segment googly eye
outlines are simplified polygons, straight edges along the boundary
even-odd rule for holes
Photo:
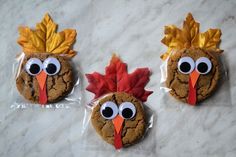
[[[196,70],[201,74],[205,74],[209,73],[212,68],[212,64],[210,60],[208,58],[204,57],[199,57],[201,58],[197,59],[196,64]]]
[[[185,74],[189,74],[190,73],[194,70],[195,66],[195,63],[191,57],[183,57],[179,60],[178,65],[178,69],[181,73]]]
[[[118,108],[117,106],[114,102],[108,101],[106,102],[101,106],[100,111],[100,112],[103,117],[103,118],[108,119],[112,119],[116,117],[118,113]]]
[[[134,117],[136,113],[136,109],[134,105],[130,102],[123,102],[119,107],[119,114],[125,119],[130,119]]]
[[[49,75],[54,75],[58,73],[61,67],[61,65],[59,61],[55,58],[51,57],[50,57],[46,59],[45,60],[43,63],[43,68],[45,72]]]
[[[28,74],[32,75],[33,76],[34,76],[40,73],[42,69],[43,65],[42,67],[42,63],[40,59],[36,58],[30,58],[26,63],[25,68]]]

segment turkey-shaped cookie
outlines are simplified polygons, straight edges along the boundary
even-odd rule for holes
[[[86,74],[87,80],[88,78],[89,85],[86,89],[91,92],[95,94],[96,102],[92,102],[93,108],[92,112],[91,121],[93,126],[96,130],[99,135],[107,142],[113,145],[117,149],[131,145],[137,142],[144,135],[146,123],[145,122],[145,111],[142,102],[146,102],[147,98],[152,92],[144,89],[149,80],[150,72],[148,68],[140,68],[136,70],[130,74],[127,73],[127,65],[121,61],[118,57],[114,55],[110,61],[110,65],[106,67],[105,75],[100,74],[96,72],[90,74]]]
[[[68,94],[72,90],[73,86],[73,76],[72,67],[70,63],[70,59],[76,54],[74,50],[71,49],[72,45],[75,41],[76,35],[76,31],[72,29],[67,29],[61,32],[57,33],[57,24],[54,23],[51,18],[47,13],[42,21],[36,25],[36,29],[31,29],[28,27],[19,27],[19,34],[18,43],[22,46],[23,52],[25,56],[19,69],[19,72],[16,79],[16,85],[18,90],[24,97],[32,102],[41,104],[52,103],[60,100]]]
[[[223,51],[218,48],[220,41],[221,32],[220,29],[210,29],[204,33],[200,33],[199,30],[200,24],[196,22],[189,12],[186,19],[183,24],[183,29],[180,29],[173,25],[167,26],[165,28],[165,36],[162,41],[168,48],[167,52],[161,56],[162,59],[167,61],[167,71],[166,86],[170,89],[170,94],[176,98],[191,105],[194,105],[210,96],[216,88],[220,77],[220,67],[219,56]]]

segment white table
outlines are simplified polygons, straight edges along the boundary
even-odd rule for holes
[[[0,97],[0,157],[31,157],[38,156],[42,157],[93,156],[144,156],[145,154],[133,152],[133,148],[116,153],[111,146],[107,145],[107,151],[86,150],[80,146],[83,139],[80,133],[83,124],[84,110],[84,105],[92,99],[93,94],[84,91],[82,104],[78,108],[50,110],[33,110],[29,109],[23,110],[14,110],[9,107],[15,98],[10,96],[10,89],[13,84],[11,68],[15,55],[22,50],[16,42],[18,36],[17,27],[23,25],[34,27],[36,23],[40,21],[46,12],[50,13],[55,22],[59,24],[59,30],[67,28],[75,28],[78,32],[77,41],[73,48],[79,53],[72,61],[79,67],[82,74],[97,71],[103,73],[103,69],[108,63],[113,52],[117,52],[124,62],[128,63],[130,72],[139,67],[148,67],[152,69],[153,74],[147,88],[154,91],[146,103],[156,112],[157,117],[152,134],[143,141],[143,145],[151,150],[146,156],[171,157],[175,156],[184,157],[207,157],[211,156],[218,157],[236,157],[236,103],[235,99],[236,93],[236,76],[235,72],[236,68],[236,2],[232,0],[225,1],[221,0],[198,0],[184,0],[180,1],[168,0],[128,0],[102,0],[98,1],[92,0],[83,1],[73,0],[53,0],[49,1],[41,0],[34,1],[30,0],[23,0],[5,1],[1,0],[0,11],[0,76],[1,80]],[[198,107],[191,107],[182,103],[180,108],[173,103],[174,108],[162,103],[163,94],[160,90],[160,69],[161,61],[159,57],[167,48],[159,42],[163,37],[164,26],[170,24],[181,26],[188,12],[192,12],[195,19],[201,23],[201,31],[205,31],[209,28],[221,28],[223,33],[221,48],[225,50],[224,54],[230,71],[230,88],[232,100],[232,105],[218,107],[205,105]],[[90,130],[91,138],[97,141],[101,140],[94,130]],[[83,90],[87,85],[87,81],[83,75]]]

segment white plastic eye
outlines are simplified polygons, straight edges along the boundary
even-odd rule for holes
[[[106,102],[101,106],[100,111],[101,115],[106,119],[112,119],[116,117],[118,113],[118,109],[117,105],[113,102],[112,101],[108,101]]]
[[[134,105],[130,102],[123,102],[119,107],[119,114],[125,119],[130,119],[134,117],[136,113],[136,109]]]
[[[195,67],[195,63],[191,57],[183,57],[179,60],[178,65],[178,69],[181,73],[185,74],[189,74],[193,71]]]
[[[210,60],[208,58],[204,57],[199,57],[201,58],[197,59],[196,64],[196,70],[201,74],[205,74],[209,73],[212,68],[212,64]]]
[[[58,73],[61,67],[61,65],[59,61],[55,58],[51,57],[47,58],[43,63],[43,68],[45,72],[49,75],[54,75]]]
[[[33,76],[34,76],[40,73],[42,69],[43,65],[42,67],[42,63],[40,59],[36,58],[30,58],[26,63],[25,68],[28,74],[32,75]]]

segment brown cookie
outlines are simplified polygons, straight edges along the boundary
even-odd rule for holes
[[[91,121],[93,126],[96,130],[99,135],[107,142],[113,145],[114,145],[115,136],[114,138],[115,131],[115,127],[114,120],[115,119],[119,116],[121,116],[123,121],[121,128],[121,135],[122,143],[123,147],[126,147],[135,143],[143,137],[145,130],[145,112],[141,103],[141,102],[134,97],[126,93],[120,92],[122,93],[118,92],[117,93],[113,93],[105,96],[100,99],[99,99],[97,104],[93,104],[95,105],[92,112]],[[133,108],[132,106],[133,103]],[[118,111],[115,110],[120,110]]]
[[[171,89],[170,94],[174,96],[175,98],[184,102],[188,102],[189,90],[190,90],[189,85],[190,76],[193,71],[196,71],[196,74],[199,75],[195,86],[196,90],[196,97],[197,103],[205,99],[211,95],[216,88],[219,80],[220,74],[219,62],[215,52],[198,48],[191,48],[189,49],[183,49],[172,53],[169,57],[167,65],[167,75],[166,86]]]
[[[56,102],[60,100],[64,97],[72,90],[73,86],[73,76],[72,67],[70,64],[68,59],[62,56],[46,53],[33,53],[30,55],[26,55],[23,61],[18,75],[16,79],[16,84],[17,88],[21,95],[23,95],[25,99],[35,103],[39,103],[40,88],[39,83],[37,77],[40,73],[39,68],[43,68],[40,71],[46,73],[45,87],[46,89],[47,103],[51,103]],[[41,63],[37,62],[38,58]],[[38,72],[39,72],[37,75],[34,74]]]

